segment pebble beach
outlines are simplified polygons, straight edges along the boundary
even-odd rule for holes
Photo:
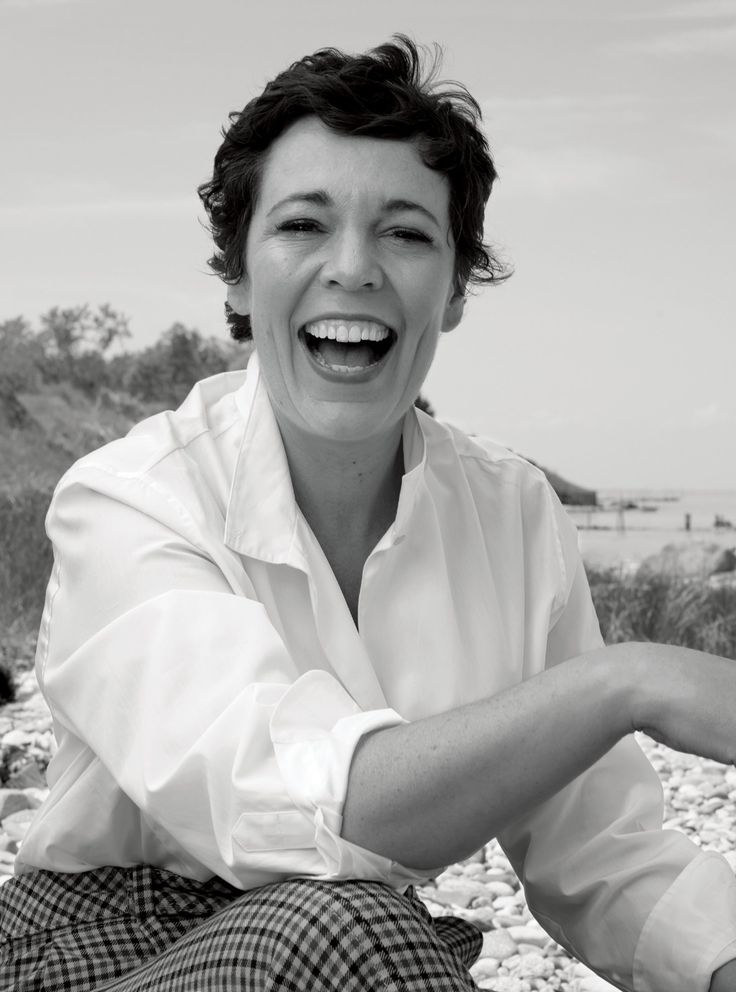
[[[451,867],[418,892],[434,916],[453,914],[474,922],[484,933],[483,953],[471,970],[478,987],[503,992],[531,992],[536,989],[551,992],[602,992],[615,988],[575,960],[544,932],[527,908],[522,889],[500,847],[494,841],[466,861]],[[20,674],[16,700],[0,708],[0,763],[4,785],[0,790],[0,885],[12,877],[16,852],[35,810],[46,796],[44,772],[55,745],[50,714],[37,686],[33,671]],[[702,847],[722,853],[736,871],[736,768],[672,751],[639,734],[640,742],[662,781],[665,798],[665,827],[683,831]]]

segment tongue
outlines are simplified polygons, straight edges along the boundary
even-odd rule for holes
[[[373,351],[369,343],[344,344],[328,339],[320,339],[318,349],[322,358],[327,364],[335,366],[347,366],[352,368],[365,367],[374,363]]]

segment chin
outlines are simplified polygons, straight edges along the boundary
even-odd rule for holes
[[[397,428],[395,417],[387,421],[384,411],[379,412],[371,409],[371,405],[363,403],[353,404],[330,404],[331,409],[328,416],[308,417],[305,422],[308,432],[324,440],[339,443],[353,442],[358,443],[374,438],[391,435]],[[400,421],[397,429],[400,431]]]

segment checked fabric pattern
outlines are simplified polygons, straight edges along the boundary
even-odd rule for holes
[[[11,879],[0,888],[0,992],[245,992],[466,992],[477,988],[467,970],[480,953],[481,934],[474,926],[451,916],[433,920],[411,890],[405,896],[376,882],[350,881],[333,883],[296,879],[243,893],[217,878],[203,884],[147,866],[128,869],[108,867],[76,875],[40,871]]]

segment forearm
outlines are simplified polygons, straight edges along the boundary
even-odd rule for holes
[[[736,988],[736,959],[728,962],[717,970],[713,975],[710,987],[710,992],[735,992]]]
[[[343,838],[415,869],[432,868],[466,857],[519,816],[555,793],[590,766],[631,730],[627,680],[622,678],[604,650],[573,659],[490,698],[412,724],[381,730],[363,739],[353,758],[343,816]]]

